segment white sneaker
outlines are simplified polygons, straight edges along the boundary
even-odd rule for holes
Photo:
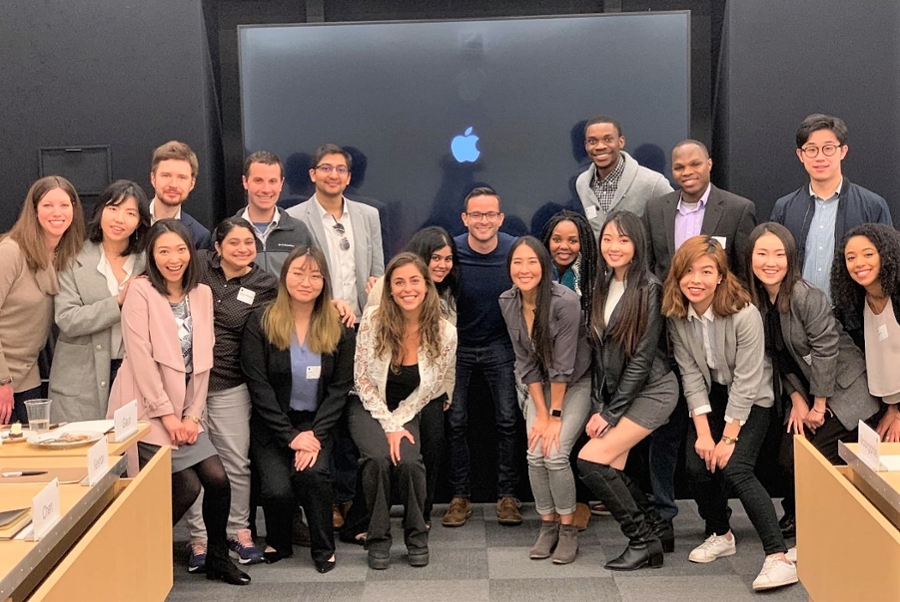
[[[763,567],[759,574],[752,584],[753,589],[757,591],[770,589],[792,584],[797,583],[798,581],[796,566],[791,562],[787,562],[776,556],[770,556],[765,559]]]
[[[785,555],[785,556],[788,561],[797,564],[797,550],[796,546],[793,547],[789,548]]]
[[[709,563],[719,558],[734,555],[736,552],[736,541],[733,535],[731,540],[728,540],[725,535],[721,536],[714,534],[709,537],[699,546],[693,549],[688,557],[690,561],[698,563]]]

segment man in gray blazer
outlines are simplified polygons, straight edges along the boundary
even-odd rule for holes
[[[350,182],[351,156],[341,148],[332,144],[326,144],[315,151],[311,161],[310,178],[315,185],[316,192],[310,199],[287,210],[287,214],[303,222],[311,232],[317,245],[325,253],[332,282],[332,297],[348,302],[359,319],[367,300],[368,291],[377,278],[384,274],[384,261],[381,232],[378,211],[370,206],[347,199],[343,194]]]
[[[651,268],[661,281],[665,282],[674,253],[686,239],[701,234],[716,237],[723,246],[728,257],[730,269],[747,285],[746,264],[747,242],[750,233],[756,225],[755,206],[752,201],[716,187],[709,182],[712,162],[706,146],[697,140],[683,140],[672,150],[672,173],[679,190],[651,199],[647,204],[643,217],[650,243],[648,261]]]
[[[597,239],[601,238],[601,229],[608,213],[614,210],[627,210],[641,216],[648,200],[672,191],[672,187],[662,175],[639,165],[635,159],[623,151],[625,140],[618,121],[609,116],[598,116],[588,121],[585,127],[585,149],[592,162],[591,166],[576,179],[576,191],[581,201],[584,211]]]
[[[710,181],[712,162],[705,144],[695,140],[685,140],[676,145],[672,152],[672,173],[679,190],[651,199],[644,210],[643,219],[649,241],[648,264],[662,283],[666,280],[674,254],[684,241],[699,234],[706,234],[717,238],[726,250],[731,269],[746,285],[747,279],[745,267],[748,236],[756,225],[755,206],[751,201],[715,187]],[[680,394],[678,405],[667,423],[653,432],[650,441],[650,476],[656,505],[662,518],[671,523],[678,511],[675,501],[674,480],[677,461],[682,445],[686,438],[688,414],[684,397]]]

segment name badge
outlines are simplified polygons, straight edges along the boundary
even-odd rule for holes
[[[877,327],[877,336],[879,341],[883,341],[889,337],[886,323],[881,325]]]
[[[55,523],[59,520],[60,512],[59,479],[55,478],[50,482],[32,500],[32,511],[33,541],[38,541],[49,532]]]
[[[308,366],[306,370],[306,377],[308,380],[319,379],[321,375],[321,365],[317,366]]]
[[[114,441],[120,442],[125,440],[138,430],[137,409],[137,400],[135,399],[125,405],[114,412]]]
[[[587,218],[590,219],[594,219],[597,215],[597,209],[595,206],[591,205],[585,208],[585,213]]]
[[[254,303],[256,292],[243,287],[241,287],[237,295],[237,300],[238,300],[249,305]]]
[[[101,437],[88,451],[87,456],[88,470],[87,485],[92,486],[98,483],[108,470],[109,466],[108,459],[108,445],[106,437]]]
[[[726,237],[720,236],[712,236],[711,238],[719,242],[723,249],[723,250],[727,248],[726,245]]]

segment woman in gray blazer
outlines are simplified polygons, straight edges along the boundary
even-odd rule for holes
[[[146,195],[139,185],[130,181],[118,180],[106,188],[98,198],[91,220],[87,227],[87,242],[70,266],[59,273],[60,292],[55,298],[55,320],[60,332],[55,349],[50,373],[49,394],[54,401],[51,407],[53,421],[68,421],[97,420],[106,418],[109,392],[124,353],[121,329],[121,307],[133,276],[142,273],[145,267],[144,240],[151,221]]]
[[[667,316],[673,352],[680,369],[684,395],[693,421],[689,426],[685,464],[688,479],[701,516],[705,519],[707,539],[688,556],[692,562],[707,563],[736,553],[735,540],[729,523],[728,492],[733,492],[739,498],[762,542],[766,557],[761,571],[753,583],[753,589],[762,590],[797,583],[796,566],[785,558],[786,548],[771,499],[753,471],[769,426],[774,402],[771,364],[765,354],[763,324],[758,310],[750,302],[750,297],[728,266],[727,257],[720,243],[711,236],[701,235],[686,240],[675,254],[666,282],[662,311]]]
[[[793,435],[804,435],[832,464],[842,464],[838,451],[838,441],[856,441],[858,421],[867,421],[878,413],[880,402],[868,392],[865,357],[834,317],[824,292],[802,279],[796,244],[790,231],[780,224],[771,222],[758,225],[750,234],[748,245],[748,264],[751,269],[751,299],[763,317],[766,353],[772,362],[776,375],[776,403],[784,402],[784,422],[786,429],[778,461],[790,479],[782,504],[785,514],[779,523],[785,536],[794,531]]]

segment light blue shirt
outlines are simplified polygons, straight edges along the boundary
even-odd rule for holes
[[[806,248],[802,274],[804,279],[823,291],[830,302],[830,275],[835,249],[835,227],[841,184],[829,199],[823,199],[815,195],[810,187],[810,196],[814,199],[815,209],[809,229],[806,242]]]
[[[318,387],[321,369],[321,354],[311,352],[305,343],[301,345],[295,336],[293,336],[290,349],[291,355],[292,383],[290,399],[290,409],[297,411],[315,412],[318,407]]]

